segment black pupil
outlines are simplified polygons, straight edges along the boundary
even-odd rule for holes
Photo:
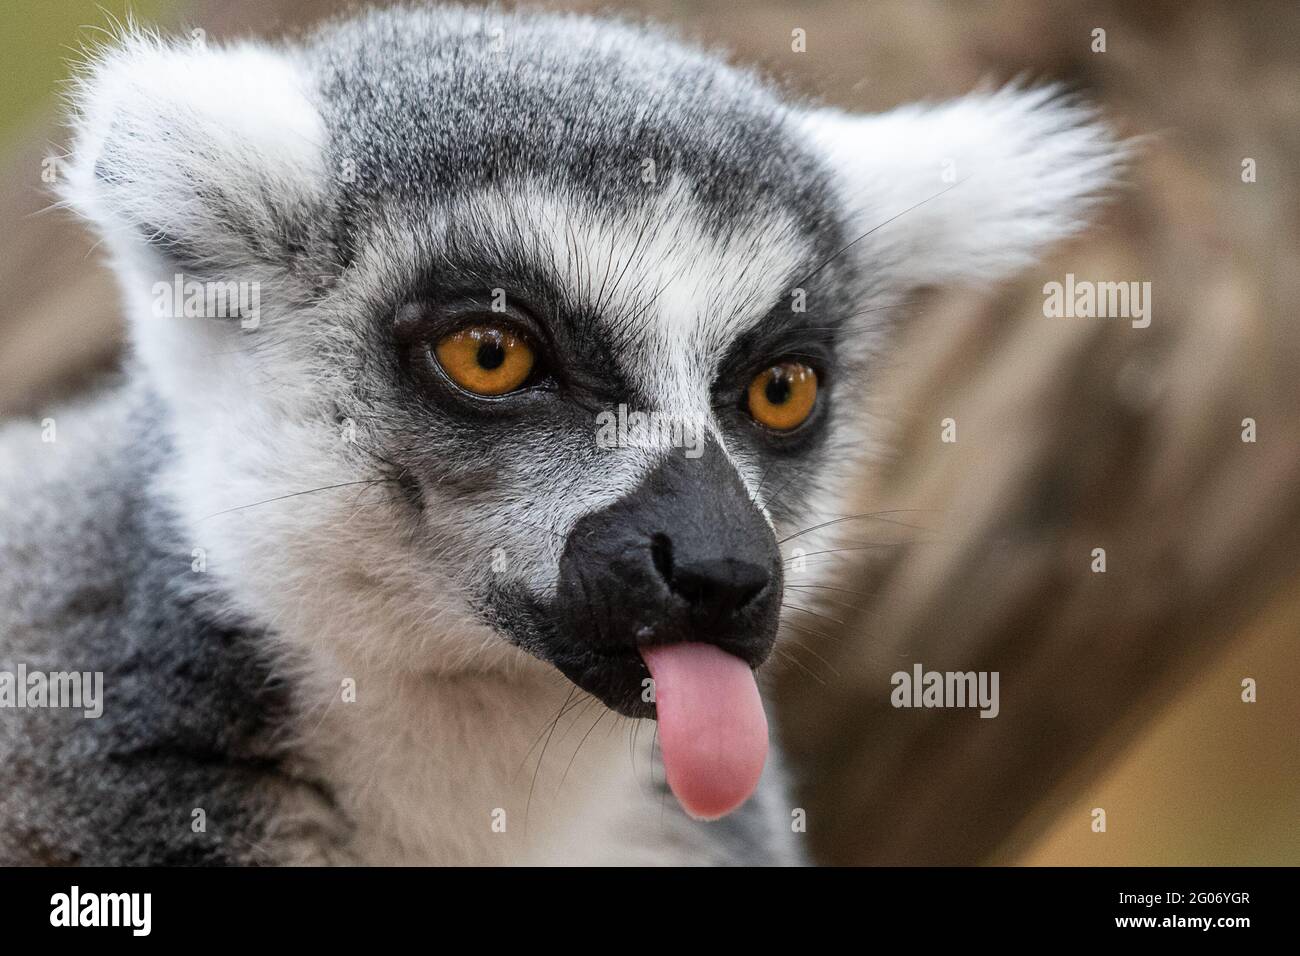
[[[505,350],[497,337],[483,339],[480,343],[477,352],[477,360],[480,367],[486,370],[493,370],[501,366],[506,356]]]
[[[765,396],[768,402],[773,405],[781,405],[790,397],[791,385],[788,375],[783,371],[774,371],[765,388]]]

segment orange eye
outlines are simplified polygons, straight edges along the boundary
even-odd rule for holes
[[[534,352],[525,340],[505,329],[487,326],[474,326],[445,336],[436,344],[435,353],[440,365],[458,385],[475,394],[491,396],[501,395],[518,389],[528,378],[534,366]]]
[[[748,406],[751,416],[761,424],[778,431],[789,431],[803,423],[811,414],[817,397],[818,381],[815,371],[802,363],[787,361],[774,366],[762,372],[753,379],[748,390]]]

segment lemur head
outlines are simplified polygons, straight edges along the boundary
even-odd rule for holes
[[[770,654],[780,626],[783,536],[828,513],[838,476],[871,437],[859,414],[890,310],[918,285],[1006,276],[1074,229],[1115,166],[1115,147],[1086,111],[1048,91],[1007,90],[870,117],[784,101],[758,77],[642,28],[578,17],[416,8],[378,12],[323,28],[300,44],[212,46],[133,34],[94,60],[80,85],[67,195],[102,231],[124,290],[135,353],[169,420],[177,466],[159,482],[240,608],[329,660],[402,671],[530,671],[540,659],[622,714],[653,716],[646,661],[656,673],[666,761],[678,738],[713,739],[735,754],[734,778],[761,767],[762,714],[751,674]],[[668,770],[691,809],[711,815],[737,800],[703,784],[691,794],[689,756]]]

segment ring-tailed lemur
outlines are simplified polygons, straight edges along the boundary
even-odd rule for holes
[[[78,84],[65,198],[98,228],[121,285],[133,356],[122,382],[37,424],[9,424],[0,443],[0,685],[0,855],[5,862],[784,863],[802,858],[754,678],[781,630],[784,537],[827,515],[870,430],[858,419],[889,310],[918,286],[1007,276],[1071,231],[1113,175],[1118,149],[1087,110],[1049,90],[1010,89],[874,116],[785,101],[755,75],[642,27],[583,17],[412,7],[330,24],[294,45],[198,46],[133,31],[94,58]],[[31,674],[103,672],[102,716],[38,704]]]

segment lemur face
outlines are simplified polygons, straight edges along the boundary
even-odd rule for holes
[[[823,517],[840,475],[873,438],[861,412],[886,319],[917,285],[1006,274],[1070,231],[1115,164],[1111,143],[1086,112],[1043,91],[1002,91],[939,107],[864,118],[785,102],[754,76],[639,29],[586,19],[408,8],[329,26],[298,48],[191,49],[135,37],[99,61],[84,82],[69,197],[104,229],[125,289],[136,349],[174,420],[182,469],[171,492],[241,602],[269,620],[288,620],[338,656],[414,671],[505,668],[520,648],[625,715],[659,715],[665,744],[732,721],[728,745],[763,734],[751,671],[767,658],[779,629],[784,537]],[[152,317],[148,292],[179,273],[196,280],[259,283],[261,314],[255,328],[227,317]],[[694,808],[708,815],[733,798],[705,789]],[[678,702],[692,695],[716,700],[685,714]],[[658,706],[647,690],[648,664],[659,686]]]
[[[776,638],[784,577],[777,535],[806,516],[809,494],[832,451],[837,377],[856,361],[838,347],[849,306],[850,265],[832,260],[843,230],[822,202],[804,210],[777,197],[805,196],[804,184],[824,177],[793,141],[768,128],[754,152],[775,150],[792,159],[769,172],[771,183],[740,180],[718,192],[718,168],[679,161],[689,135],[664,119],[649,140],[669,178],[642,178],[640,164],[592,167],[580,173],[549,165],[565,146],[559,138],[536,166],[520,164],[501,176],[490,159],[456,164],[468,181],[451,200],[375,190],[384,214],[346,240],[353,252],[347,312],[367,316],[371,342],[356,377],[379,415],[367,438],[394,470],[433,552],[446,548],[466,562],[457,575],[470,608],[501,637],[555,667],[578,687],[628,717],[656,715],[649,666],[661,688],[679,653],[712,655],[689,674],[749,691]],[[408,259],[391,248],[395,227],[417,250]],[[494,155],[491,137],[468,146],[477,158]],[[738,709],[761,722],[756,694]],[[348,196],[343,205],[364,210],[369,202]],[[702,813],[726,808],[710,795]],[[747,195],[758,184],[770,200]]]
[[[776,638],[784,578],[777,534],[801,520],[833,446],[837,378],[859,359],[839,344],[853,307],[853,262],[835,258],[846,234],[824,169],[780,104],[710,61],[678,52],[670,62],[594,33],[586,56],[576,60],[566,43],[532,39],[529,67],[506,72],[490,50],[430,78],[420,55],[390,55],[415,40],[364,33],[323,75],[336,164],[355,158],[354,177],[338,185],[334,207],[347,212],[334,229],[351,262],[349,312],[370,316],[368,362],[359,375],[385,412],[373,438],[396,467],[433,540],[469,559],[462,579],[471,607],[504,638],[554,666],[583,690],[629,717],[656,714],[644,648],[707,643],[750,671],[765,662]],[[418,89],[423,82],[458,93],[432,104],[383,101],[379,89]]]
[[[454,118],[456,157],[427,146],[417,168],[460,177],[450,196],[388,179],[412,155],[410,139],[394,143],[388,156],[360,123],[352,133],[372,145],[354,184],[340,187],[342,209],[384,211],[372,219],[349,213],[345,242],[354,257],[350,310],[372,316],[373,359],[360,374],[386,412],[377,433],[383,454],[401,468],[413,501],[436,536],[482,567],[468,586],[473,607],[508,639],[558,667],[580,687],[626,715],[652,715],[638,646],[691,640],[716,643],[757,667],[774,641],[783,575],[775,535],[802,515],[829,447],[842,328],[852,308],[850,264],[833,260],[844,230],[826,202],[826,175],[787,129],[746,101],[725,111],[745,138],[743,153],[716,132],[683,126],[679,105],[613,111],[608,103],[564,103],[566,92],[532,81],[500,94],[530,115],[552,115],[561,101],[570,122],[516,130],[488,128]],[[568,124],[591,130],[585,150],[608,159],[596,165],[573,155]],[[749,170],[726,167],[741,155],[780,157]],[[393,252],[394,230],[412,244],[413,256]],[[383,82],[383,70],[354,70]]]

